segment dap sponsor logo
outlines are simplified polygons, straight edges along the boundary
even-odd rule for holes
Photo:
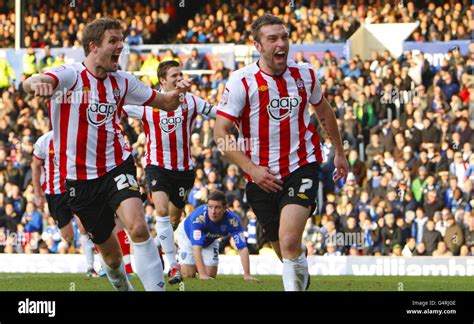
[[[289,97],[275,98],[271,99],[267,107],[268,115],[269,113],[270,118],[276,121],[280,121],[290,116],[293,110],[298,108],[301,102],[301,97],[297,96],[295,97]]]
[[[182,123],[183,122],[183,118],[180,116],[172,116],[174,117],[169,117],[161,118],[160,123],[160,128],[166,133],[171,133],[177,129],[178,125]]]
[[[98,127],[104,124],[109,120],[112,119],[117,109],[117,105],[112,103],[91,103],[87,109],[87,116],[89,123],[93,125]]]

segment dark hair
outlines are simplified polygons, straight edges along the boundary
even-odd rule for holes
[[[208,201],[211,200],[215,201],[219,201],[222,202],[223,205],[226,206],[226,197],[224,193],[220,191],[216,190],[211,192],[208,197]]]
[[[97,45],[100,45],[103,39],[105,31],[115,29],[122,31],[121,25],[119,20],[107,18],[100,18],[86,25],[86,26],[83,32],[82,43],[86,58],[90,52],[89,46],[90,42],[92,42]]]
[[[268,14],[264,14],[252,23],[251,27],[252,35],[255,41],[259,42],[260,40],[260,36],[259,32],[261,28],[262,27],[268,25],[285,25],[284,21],[278,17]]]
[[[180,67],[180,63],[174,60],[168,60],[170,61],[166,61],[162,62],[159,64],[157,72],[159,80],[163,79],[161,78],[166,78],[167,74],[169,69],[173,67]]]

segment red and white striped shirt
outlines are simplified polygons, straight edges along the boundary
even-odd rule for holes
[[[238,123],[246,154],[256,165],[269,167],[273,171],[278,173],[277,177],[284,177],[304,165],[315,161],[322,162],[322,157],[319,136],[310,120],[308,109],[310,103],[316,106],[320,104],[323,98],[320,84],[311,65],[307,64],[297,64],[289,59],[287,68],[281,76],[271,76],[262,71],[256,62],[234,72],[227,83],[225,91],[219,105],[217,113]]]
[[[65,179],[60,177],[59,168],[56,162],[55,155],[53,140],[53,131],[49,131],[49,132],[41,136],[37,141],[34,146],[33,156],[39,160],[43,161],[43,171],[41,175],[40,182],[44,193],[50,195],[58,194],[66,192],[65,185]]]
[[[134,76],[122,71],[108,73],[106,78],[100,79],[95,76],[81,63],[64,64],[45,73],[51,76],[56,80],[55,87],[57,91],[50,101],[50,113],[54,134],[54,143],[58,153],[61,176],[73,180],[90,180],[100,177],[124,162],[130,156],[130,148],[126,145],[121,127],[119,125],[124,104],[145,105],[152,101],[157,93],[142,83]]]
[[[153,107],[137,106],[125,106],[124,110],[127,115],[132,118],[140,119],[143,123],[147,141],[146,165],[156,165],[170,170],[181,171],[185,171],[193,169],[193,163],[190,152],[190,137],[193,123],[198,114],[215,117],[216,108],[200,98],[190,93],[187,93],[182,104],[176,110],[168,112]]]

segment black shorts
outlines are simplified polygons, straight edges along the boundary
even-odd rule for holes
[[[246,194],[247,200],[255,213],[258,220],[262,226],[264,234],[268,240],[273,241],[279,240],[279,234],[280,213],[284,206],[291,204],[297,204],[305,207],[312,206],[311,214],[316,207],[316,200],[318,188],[320,167],[318,163],[314,162],[305,165],[283,178],[283,189],[278,192],[273,192],[267,193],[256,184],[252,182],[247,184],[246,189]]]
[[[46,195],[46,198],[51,216],[53,217],[57,225],[60,229],[64,227],[69,224],[73,217],[73,213],[68,203],[68,195],[66,191],[65,193],[57,194]]]
[[[126,161],[106,174],[98,178],[91,180],[66,180],[66,185],[69,195],[69,204],[72,210],[80,219],[91,239],[96,244],[100,244],[106,241],[110,236],[115,225],[115,212],[121,202],[129,198],[135,197],[140,199],[141,196],[136,178],[136,168],[132,157],[130,156]]]
[[[159,166],[149,165],[145,167],[146,181],[150,192],[164,191],[168,195],[170,200],[176,207],[180,209],[184,208],[189,190],[193,187],[195,179],[195,170],[185,171],[177,171],[169,170]]]

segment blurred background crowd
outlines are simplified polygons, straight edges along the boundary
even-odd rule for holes
[[[298,61],[312,64],[321,83],[324,94],[334,109],[351,170],[345,182],[333,183],[332,178],[334,150],[311,109],[312,119],[321,135],[324,158],[321,171],[322,200],[307,224],[303,240],[310,255],[390,255],[397,256],[436,255],[474,255],[474,135],[474,79],[472,75],[474,47],[471,43],[469,53],[463,56],[457,47],[451,49],[439,70],[433,69],[422,53],[405,52],[399,59],[393,59],[388,51],[371,53],[370,59],[364,60],[358,56],[337,58],[328,50],[322,59],[299,52],[293,57]],[[423,4],[408,1],[402,7],[377,1],[359,1],[354,4],[331,1],[324,5],[311,1],[296,1],[293,9],[282,1],[205,1],[193,12],[186,12],[190,20],[177,19],[181,12],[174,1],[136,1],[132,4],[119,0],[95,2],[95,6],[82,6],[80,0],[73,9],[67,2],[57,4],[52,1],[37,0],[30,2],[27,9],[25,46],[30,48],[23,59],[25,75],[15,75],[4,57],[0,57],[0,253],[74,253],[81,246],[69,247],[61,242],[59,232],[47,209],[38,209],[34,207],[30,167],[34,142],[50,128],[46,103],[26,95],[13,81],[63,63],[65,57],[49,55],[49,47],[78,47],[82,30],[87,22],[103,14],[122,19],[128,45],[167,43],[222,43],[253,44],[249,27],[254,18],[266,11],[281,16],[289,27],[291,44],[323,42],[343,42],[362,24],[389,22],[420,22],[419,26],[411,36],[412,40],[423,42],[471,39],[472,7],[467,1]],[[221,156],[213,140],[214,119],[198,117],[191,134],[191,152],[196,168],[196,181],[188,196],[185,214],[189,215],[196,206],[205,202],[209,192],[217,188],[225,192],[229,207],[242,220],[251,254],[265,254],[271,252],[245,196],[245,180],[241,170]],[[161,54],[155,52],[131,53],[126,71],[155,71],[162,60],[177,59],[186,70],[215,69],[212,74],[198,76],[191,91],[215,105],[219,101],[231,71],[221,62],[213,64],[197,50],[186,56],[177,56],[170,50]],[[143,127],[139,121],[123,118],[123,127],[137,162],[140,183],[145,191],[143,160],[146,149]],[[0,48],[13,47],[14,23],[11,1],[0,0]],[[234,243],[224,238],[220,253],[236,254]],[[154,206],[147,200],[144,210],[151,229],[154,218]],[[150,86],[157,87],[158,79],[152,75],[141,78]],[[40,52],[48,54],[40,62],[36,58]],[[244,66],[240,62],[234,69]]]

